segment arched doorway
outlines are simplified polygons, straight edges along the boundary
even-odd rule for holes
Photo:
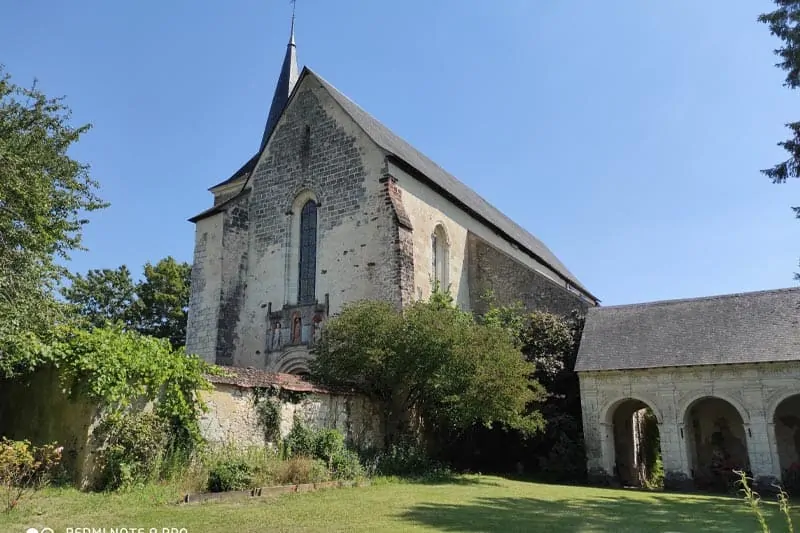
[[[696,486],[701,489],[717,491],[728,491],[738,476],[732,472],[738,470],[749,471],[750,467],[744,423],[741,414],[730,402],[717,397],[704,397],[693,402],[686,411],[685,426],[688,434],[686,439],[692,474]]]
[[[661,462],[660,438],[657,418],[650,407],[642,401],[630,398],[622,401],[610,410],[609,418],[613,428],[614,474],[623,486],[648,487],[657,487],[663,483],[663,469]]]
[[[794,495],[794,491],[800,490],[800,392],[785,399],[779,403],[774,412],[774,424],[776,441],[782,476],[788,491]]]

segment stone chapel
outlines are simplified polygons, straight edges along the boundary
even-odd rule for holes
[[[297,69],[294,22],[258,151],[232,175],[209,189],[214,198],[213,206],[191,218],[196,230],[186,348],[211,363],[285,373],[306,374],[315,343],[326,320],[349,302],[367,299],[390,301],[400,307],[416,299],[427,298],[436,284],[449,288],[459,306],[481,313],[484,293],[490,289],[499,303],[521,301],[529,307],[563,314],[597,305],[598,301],[540,240],[499,212],[496,208],[395,134],[309,68]]]

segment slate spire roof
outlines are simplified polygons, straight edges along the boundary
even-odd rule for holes
[[[275,89],[261,143],[259,153],[263,150],[268,140],[270,134],[288,101],[288,100],[299,77],[294,30],[295,17],[293,12],[291,23],[290,37],[279,77]]]

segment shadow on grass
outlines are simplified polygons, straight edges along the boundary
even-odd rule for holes
[[[387,480],[394,480],[406,484],[430,485],[433,486],[440,485],[455,486],[476,486],[499,487],[503,486],[501,483],[478,476],[468,476],[457,474],[442,474],[438,475],[412,476],[392,476],[382,479]]]
[[[601,496],[593,499],[551,501],[534,498],[479,498],[463,504],[420,504],[409,509],[401,517],[407,521],[434,527],[442,531],[545,531],[549,533],[589,531],[672,532],[755,532],[759,527],[754,517],[745,512],[740,501],[726,498],[698,501],[654,496],[646,501],[618,496]],[[779,528],[777,518],[769,516],[771,524]]]

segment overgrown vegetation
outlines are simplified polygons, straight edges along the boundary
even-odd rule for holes
[[[314,430],[296,417],[292,429],[278,448],[265,447],[253,447],[242,449],[231,445],[222,447],[203,456],[201,461],[208,469],[206,489],[213,492],[247,489],[274,485],[323,482],[332,479],[356,479],[366,476],[357,451],[347,448],[342,433],[334,429]]]
[[[173,350],[168,341],[142,335],[113,326],[86,330],[67,328],[62,330],[45,360],[57,366],[66,389],[73,395],[79,395],[96,401],[105,408],[108,418],[120,416],[133,407],[148,402],[153,402],[153,413],[167,425],[171,441],[177,445],[192,445],[202,441],[196,419],[205,407],[196,391],[211,389],[205,375],[220,372],[193,355],[187,355],[183,349]]]
[[[642,449],[642,463],[644,466],[644,472],[643,487],[654,489],[660,489],[664,487],[664,478],[665,476],[661,454],[660,445],[660,438],[657,418],[650,408],[645,409],[643,423]]]
[[[462,469],[523,474],[555,482],[580,482],[586,479],[579,386],[574,367],[584,319],[577,313],[567,317],[539,311],[527,312],[520,303],[501,307],[496,304],[491,294],[486,294],[489,309],[482,319],[486,325],[505,330],[512,338],[522,357],[533,365],[532,378],[547,392],[527,409],[539,412],[544,423],[544,430],[528,436],[503,425],[490,429],[476,425],[467,431],[452,435],[449,446],[440,457]]]
[[[443,435],[465,430],[476,424],[488,426],[500,423],[526,434],[534,433],[543,427],[541,414],[528,406],[544,397],[544,389],[531,377],[534,367],[522,357],[511,336],[501,328],[476,322],[473,316],[456,308],[448,294],[435,293],[429,301],[419,301],[400,311],[387,302],[360,302],[346,305],[341,313],[328,321],[321,339],[315,348],[316,356],[311,368],[314,378],[325,384],[355,386],[371,398],[381,401],[386,407],[384,423],[388,446],[410,434],[424,435],[426,444],[432,451],[443,446]]]
[[[750,483],[751,479],[745,471],[732,471],[738,478],[737,483],[740,487],[740,491],[746,504],[757,521],[760,529],[764,533],[771,533],[761,506],[761,499],[758,493],[753,490]],[[781,487],[776,486],[778,493],[778,501],[780,511],[785,520],[786,527],[786,531],[790,533],[794,533],[794,527],[788,495]]]
[[[71,112],[61,98],[49,98],[38,89],[35,83],[29,89],[16,85],[0,64],[0,192],[0,378],[28,372],[38,359],[39,352],[51,339],[54,325],[69,319],[64,307],[55,300],[54,293],[65,271],[58,261],[67,258],[70,252],[81,248],[81,230],[87,222],[85,214],[107,206],[95,194],[98,184],[89,176],[89,167],[68,156],[69,149],[91,128],[88,124],[76,127],[70,124]]]
[[[8,512],[15,508],[23,497],[41,489],[49,483],[53,473],[60,462],[63,448],[53,444],[36,447],[26,440],[20,441],[13,441],[2,437],[0,441],[0,488],[3,492],[3,499],[4,511]]]

